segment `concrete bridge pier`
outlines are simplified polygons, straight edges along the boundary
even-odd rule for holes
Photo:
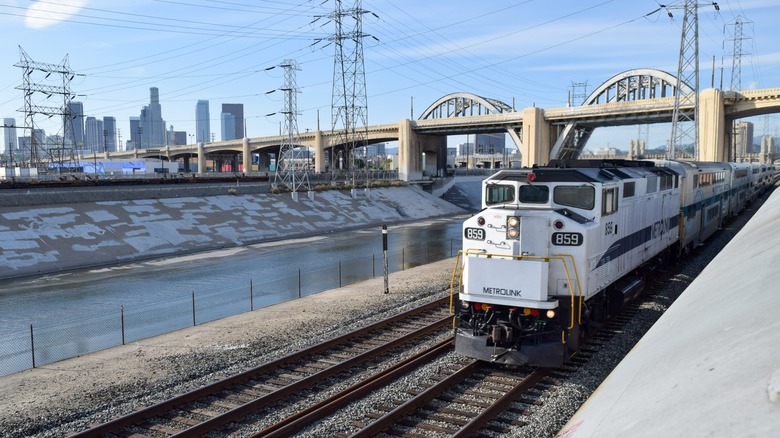
[[[402,119],[399,123],[399,158],[398,169],[399,179],[406,181],[422,180],[424,172],[432,176],[438,176],[446,167],[446,137],[440,136],[416,134],[412,128],[412,121],[408,119]],[[423,162],[423,153],[425,153],[425,162]]]
[[[206,156],[205,152],[204,143],[200,142],[197,146],[197,165],[198,167],[197,171],[199,175],[204,175],[206,168]]]
[[[244,137],[242,147],[242,169],[244,173],[252,171],[252,162],[251,155],[249,138]]]
[[[322,131],[318,130],[315,132],[314,149],[315,162],[314,165],[314,172],[318,174],[325,172],[325,169],[327,164],[325,158],[325,151],[323,138]]]
[[[535,164],[541,165],[545,165],[549,163],[551,148],[551,134],[552,128],[549,122],[545,120],[543,109],[535,107],[524,108],[522,113],[523,119],[522,139],[523,149],[521,152],[523,167],[531,167]]]
[[[729,161],[729,134],[731,123],[726,121],[723,91],[711,88],[700,91],[699,96],[699,109],[698,113],[699,121],[699,130],[698,134],[699,142],[699,160],[711,162],[724,162]]]

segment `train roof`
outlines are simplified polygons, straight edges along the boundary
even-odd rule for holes
[[[619,180],[642,178],[649,174],[660,175],[676,175],[673,171],[665,167],[657,167],[651,161],[613,160],[552,160],[548,166],[519,170],[507,170],[499,171],[487,180],[491,182],[504,181],[519,181],[524,182],[528,181],[528,174],[535,174],[534,182],[568,182],[601,183]]]

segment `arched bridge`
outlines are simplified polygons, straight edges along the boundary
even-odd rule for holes
[[[441,173],[446,167],[446,136],[480,133],[508,133],[521,153],[524,166],[547,163],[551,158],[571,158],[579,156],[592,132],[598,127],[671,122],[677,81],[674,76],[657,69],[632,69],[613,76],[591,93],[581,106],[547,109],[527,107],[519,111],[501,101],[463,92],[443,96],[430,105],[417,120],[403,119],[397,124],[367,126],[366,139],[368,144],[399,141],[399,176],[406,180],[420,179],[424,172],[431,174]],[[728,159],[729,130],[733,119],[780,112],[780,88],[734,92],[723,92],[714,88],[700,91],[700,124],[700,159],[710,161],[724,161]],[[170,159],[198,159],[199,170],[205,169],[206,156],[221,156],[243,164],[244,169],[250,168],[252,153],[277,152],[282,141],[287,139],[280,135],[194,145],[171,146],[155,150],[141,150],[107,153],[106,158],[158,157]],[[343,136],[340,132],[316,131],[299,134],[299,145],[314,148],[315,157],[324,157],[326,149],[338,149]],[[326,171],[324,160],[315,159],[315,172]],[[681,92],[691,93],[690,87],[683,85]]]

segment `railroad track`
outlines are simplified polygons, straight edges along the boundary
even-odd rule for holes
[[[74,435],[74,437],[121,436],[196,436],[211,432],[231,432],[234,428],[231,424],[272,406],[276,409],[283,404],[309,397],[314,398],[312,393],[326,387],[333,387],[368,364],[388,362],[405,362],[403,351],[410,351],[425,338],[450,329],[452,317],[447,306],[448,297],[410,311],[273,361],[239,374],[91,428]],[[450,348],[446,341],[439,352]],[[396,365],[386,365],[392,369]]]
[[[365,422],[356,422],[352,425],[361,428],[350,437],[372,437],[382,433],[394,436],[432,436],[465,437],[474,436],[485,428],[498,433],[508,433],[510,425],[500,417],[514,403],[537,404],[542,393],[552,385],[544,381],[550,372],[546,369],[534,369],[527,367],[514,369],[499,365],[476,361],[471,361],[441,377],[436,383],[415,394],[408,400],[395,406],[382,406],[383,410],[367,415]]]
[[[247,371],[78,433],[75,437],[112,436],[199,436],[210,432],[259,437],[286,437],[303,430],[321,420],[446,354],[452,354],[452,337],[447,337],[415,354],[409,353],[422,344],[431,344],[430,337],[440,338],[452,328],[446,298],[284,357]],[[412,391],[394,406],[378,406],[364,418],[352,421],[354,437],[366,437],[384,433],[408,436],[474,436],[482,429],[505,434],[512,428],[522,426],[521,418],[530,412],[528,407],[542,403],[542,395],[547,391],[554,391],[558,381],[584,364],[603,342],[622,330],[642,303],[641,298],[628,305],[624,312],[594,334],[578,355],[556,370],[514,368],[480,362],[459,360],[460,366],[438,376],[434,382],[420,384],[426,389]],[[269,408],[277,412],[294,405],[297,413],[268,426]],[[357,380],[352,386],[338,390],[346,379]],[[257,429],[265,426],[261,432],[245,432]],[[372,373],[365,372],[368,368],[380,370]]]

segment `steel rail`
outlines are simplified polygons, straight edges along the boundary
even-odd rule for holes
[[[319,420],[335,412],[339,409],[359,399],[369,393],[405,375],[410,371],[430,362],[441,355],[451,351],[453,338],[449,337],[431,347],[340,392],[298,413],[251,436],[251,438],[283,438],[301,430]]]
[[[72,435],[72,438],[97,437],[138,424],[148,419],[182,406],[244,383],[254,378],[271,372],[287,364],[302,360],[307,356],[311,356],[335,347],[352,339],[367,336],[370,332],[390,326],[412,316],[430,311],[447,304],[450,298],[446,297],[370,325],[338,337],[322,342],[306,349],[295,352],[288,355],[235,375],[131,413]],[[446,317],[448,321],[452,317]]]

